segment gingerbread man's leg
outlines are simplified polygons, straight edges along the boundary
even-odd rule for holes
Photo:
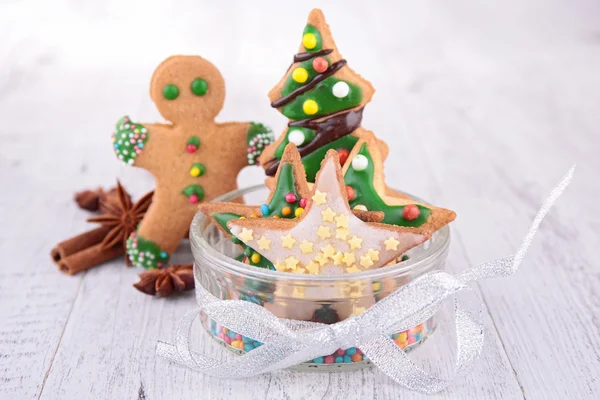
[[[189,203],[186,198],[176,191],[163,189],[158,184],[152,204],[146,213],[136,232],[128,239],[127,246],[128,255],[134,265],[146,268],[159,268],[166,265],[170,255],[174,252],[188,231],[190,223],[197,209],[195,205]],[[170,232],[166,236],[165,232]]]

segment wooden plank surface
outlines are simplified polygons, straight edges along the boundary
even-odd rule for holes
[[[472,373],[433,398],[523,398],[532,399],[595,398],[600,391],[600,316],[599,217],[595,203],[599,195],[600,105],[600,6],[592,1],[577,0],[569,3],[538,1],[475,4],[471,2],[379,2],[331,2],[324,8],[340,50],[354,69],[373,82],[378,91],[365,113],[364,125],[389,143],[391,154],[386,163],[388,183],[458,212],[448,266],[451,271],[513,252],[546,194],[572,163],[579,164],[574,183],[547,219],[521,271],[510,279],[488,281],[476,286],[485,304],[486,343],[483,356]],[[171,53],[201,54],[214,62],[226,77],[229,96],[219,120],[261,120],[281,132],[285,120],[267,104],[266,93],[286,70],[310,5],[289,5],[278,2],[183,2],[177,6],[167,2],[77,2],[0,1],[0,218],[0,250],[5,262],[0,271],[0,398],[78,398],[111,399],[342,398],[353,399],[422,398],[399,387],[372,370],[347,373],[313,374],[284,372],[243,381],[218,381],[155,358],[156,340],[171,340],[176,321],[195,304],[191,294],[168,299],[152,299],[130,288],[138,272],[115,262],[71,278],[58,273],[47,256],[51,247],[60,240],[86,229],[85,213],[74,208],[71,197],[76,189],[112,184],[117,176],[138,196],[153,186],[151,177],[144,171],[120,166],[115,160],[107,139],[117,118],[126,113],[145,122],[160,119],[147,95],[148,81],[155,65]],[[449,371],[453,353],[448,323],[415,355],[433,371]],[[243,171],[239,182],[243,186],[261,181],[257,169]],[[218,357],[227,357],[215,346],[198,338],[198,346]],[[188,245],[181,246],[174,260],[189,261]]]

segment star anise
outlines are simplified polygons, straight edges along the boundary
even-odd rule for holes
[[[118,192],[116,187],[111,188],[108,190],[107,191],[100,187],[94,190],[84,190],[76,193],[74,197],[75,201],[80,208],[92,212],[107,212],[102,206],[109,200],[117,200]],[[130,201],[130,197],[127,193],[127,197]]]
[[[154,295],[161,297],[166,297],[176,292],[194,289],[194,279],[193,275],[192,264],[185,264],[183,265],[176,265],[160,269],[153,269],[139,274],[140,281],[132,285],[137,289],[145,294]]]
[[[111,229],[101,243],[103,250],[112,248],[120,244],[125,248],[127,240],[131,233],[135,231],[138,225],[151,203],[154,191],[145,195],[134,204],[132,202],[130,197],[121,185],[117,180],[117,195],[116,199],[107,198],[101,202],[101,208],[105,210],[105,214],[95,217],[89,218],[88,221],[98,223]],[[131,265],[128,257],[125,256],[127,265]]]

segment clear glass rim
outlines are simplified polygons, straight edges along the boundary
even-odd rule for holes
[[[450,230],[448,224],[440,229],[436,234],[429,247],[411,256],[408,260],[377,269],[339,275],[323,275],[295,274],[264,269],[245,264],[227,256],[216,249],[208,243],[200,232],[200,228],[208,218],[198,211],[191,222],[189,238],[195,261],[195,268],[199,267],[199,258],[208,261],[213,266],[226,272],[248,278],[256,278],[270,280],[284,280],[310,282],[331,283],[351,280],[369,280],[378,279],[392,275],[404,274],[426,268],[434,263],[441,257],[445,257],[450,241]],[[227,193],[212,200],[214,202],[229,201],[255,191],[266,188],[265,184],[258,184]],[[400,191],[416,201],[427,204],[424,200],[404,192]]]

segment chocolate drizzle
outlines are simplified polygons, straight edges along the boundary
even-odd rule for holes
[[[319,117],[290,122],[288,127],[302,127],[312,129],[316,131],[315,138],[304,146],[298,148],[299,152],[302,157],[334,141],[355,131],[361,124],[364,106],[358,109],[354,109],[339,113],[325,119]],[[273,158],[265,163],[265,171],[267,176],[275,176],[277,170],[280,164],[280,160]]]
[[[346,60],[342,59],[332,64],[327,70],[322,73],[316,75],[309,83],[294,90],[286,96],[280,98],[271,103],[272,108],[278,108],[283,106],[294,100],[297,97],[305,93],[315,87],[316,85],[334,74],[344,66],[347,64]]]
[[[294,55],[293,62],[294,63],[306,61],[316,57],[321,56],[327,55],[333,52],[333,50],[331,49],[325,49],[320,51],[311,53],[307,52]]]

